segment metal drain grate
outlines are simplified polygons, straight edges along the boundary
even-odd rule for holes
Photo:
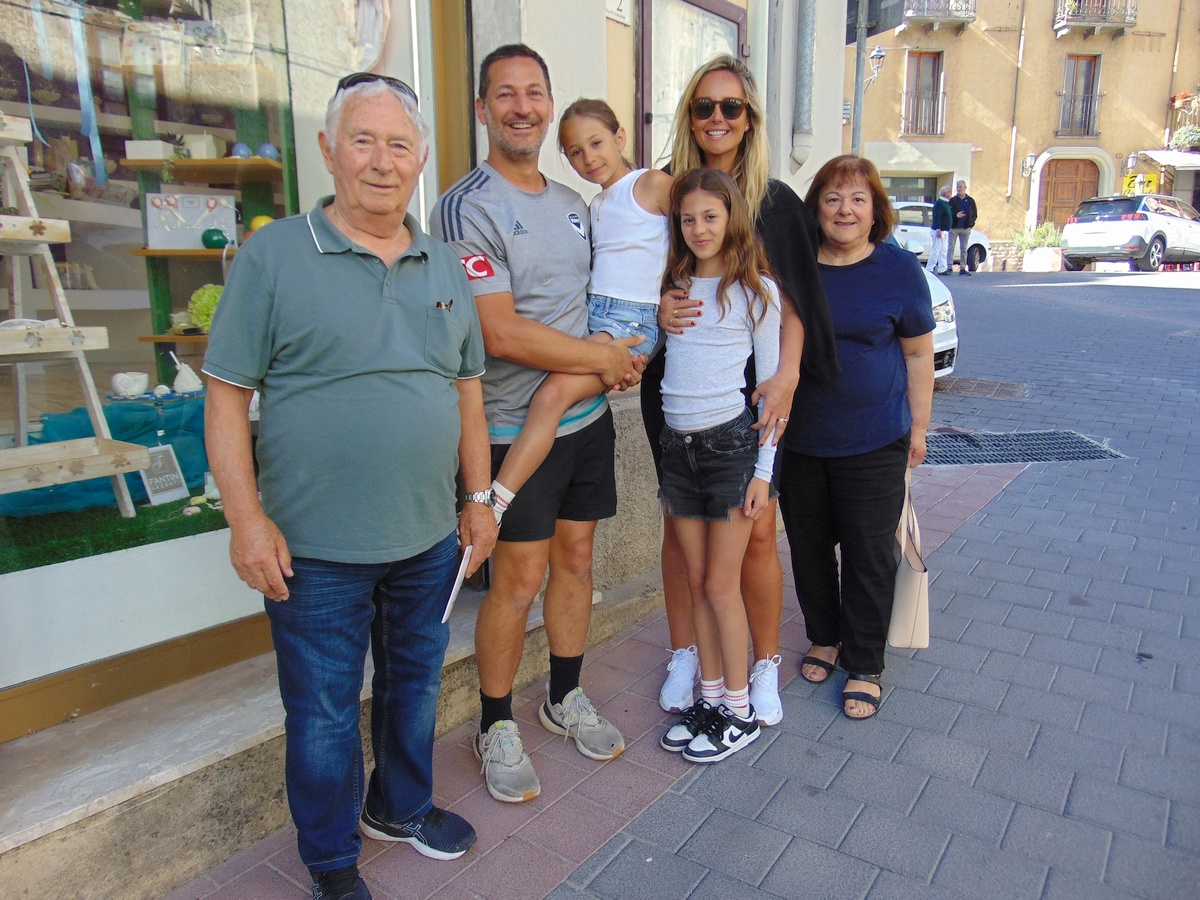
[[[1073,431],[1044,431],[1019,433],[955,432],[933,432],[928,435],[926,463],[933,465],[975,465],[1038,462],[1055,462],[1127,458]]]
[[[1001,399],[1021,399],[1026,396],[1027,384],[951,376],[946,376],[935,381],[935,391],[965,396]]]

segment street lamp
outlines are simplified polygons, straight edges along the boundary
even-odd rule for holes
[[[878,45],[874,49],[868,57],[871,69],[871,73],[864,83],[864,90],[871,85],[878,76],[882,68],[886,54],[884,48]]]
[[[1025,158],[1022,163],[1022,167],[1021,172],[1023,177],[1031,177],[1037,158],[1035,154],[1031,152]]]
[[[1132,171],[1137,168],[1139,161],[1139,153],[1136,151],[1132,151],[1124,162],[1124,167],[1126,171]]]

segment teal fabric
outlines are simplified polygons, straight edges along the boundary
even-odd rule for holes
[[[0,496],[0,515],[18,517],[61,512],[73,512],[96,506],[116,506],[116,499],[109,478],[97,478]],[[204,401],[202,397],[166,401],[163,406],[164,442],[173,446],[186,482],[190,488],[202,487],[207,466],[204,442]],[[158,445],[158,412],[149,402],[112,403],[103,408],[113,439],[150,447]],[[80,407],[66,413],[42,415],[42,431],[29,439],[31,445],[95,436],[86,408]],[[147,496],[139,474],[132,473],[125,476],[134,503],[146,502]]]
[[[345,563],[371,564],[410,558],[431,547],[455,529],[455,477],[460,426],[456,380],[480,376],[484,367],[483,341],[475,305],[462,265],[447,245],[422,233],[411,215],[405,221],[413,239],[411,247],[389,266],[369,250],[348,240],[325,216],[326,197],[309,214],[281,220],[264,227],[239,249],[213,320],[203,370],[212,377],[261,392],[257,455],[263,508],[285,536],[292,555]]]

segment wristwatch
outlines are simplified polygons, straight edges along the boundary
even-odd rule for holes
[[[464,503],[480,503],[493,508],[495,504],[495,495],[493,489],[489,488],[485,490],[468,493],[464,496]]]

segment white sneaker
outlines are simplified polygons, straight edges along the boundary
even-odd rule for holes
[[[783,714],[779,693],[778,680],[778,668],[782,660],[779,654],[775,656],[757,661],[754,665],[750,675],[750,703],[757,712],[757,720],[761,725],[772,726],[777,724],[782,720]]]
[[[665,712],[681,713],[692,707],[694,700],[694,688],[699,676],[698,655],[696,645],[674,650],[671,659],[667,665],[667,675],[660,692],[659,705]]]

